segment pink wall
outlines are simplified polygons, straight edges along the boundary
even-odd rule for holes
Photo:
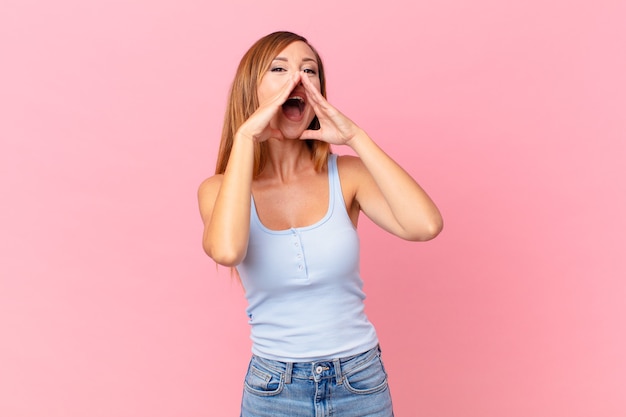
[[[623,240],[626,206],[626,8],[623,1],[493,1],[385,2],[364,7],[362,2],[223,2],[136,0],[132,2],[4,0],[0,20],[0,413],[1,417],[188,417],[237,415],[249,347],[242,289],[203,255],[200,245],[201,225],[195,201],[196,185],[213,170],[227,89],[241,54],[259,36],[280,28],[307,35],[327,61],[330,101],[359,123],[422,183],[441,207],[447,224],[441,237],[424,245],[401,242],[362,222],[363,264],[370,316],[379,329],[398,416],[483,416],[609,417],[626,415],[626,266]]]

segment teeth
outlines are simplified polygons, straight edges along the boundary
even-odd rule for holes
[[[290,99],[288,100],[298,100],[302,102],[304,102],[304,99],[302,97],[298,96],[292,96],[288,98]]]

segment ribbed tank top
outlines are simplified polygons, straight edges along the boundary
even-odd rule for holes
[[[249,243],[246,257],[237,268],[245,290],[248,303],[247,313],[251,327],[252,353],[270,359],[288,362],[304,362],[351,356],[375,347],[379,342],[374,328],[365,315],[363,285],[359,270],[359,238],[347,212],[341,189],[337,166],[337,155],[331,154],[328,161],[329,193],[329,206],[324,218],[309,226],[280,230],[270,230],[261,223],[252,197]]]

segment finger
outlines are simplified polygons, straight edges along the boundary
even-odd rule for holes
[[[260,107],[269,106],[277,108],[283,105],[289,97],[290,94],[296,86],[300,81],[300,74],[296,73],[297,74],[290,75],[286,80],[282,88],[272,97],[268,99],[262,103],[260,103]]]
[[[311,81],[309,77],[305,75],[301,77],[302,83],[305,88],[305,91],[310,99],[315,101],[317,103],[327,103],[327,101],[316,87]]]
[[[279,95],[279,104],[282,105],[289,97],[291,93],[294,89],[301,81],[301,76],[299,72],[297,72],[290,76],[288,80],[281,91]]]
[[[273,128],[271,128],[270,131],[270,138],[278,139],[279,140],[283,140],[284,138],[281,131],[277,129]]]
[[[326,117],[332,114],[334,108],[325,98],[321,93],[310,80],[307,76],[302,77],[303,82],[302,83],[305,88],[305,92],[307,96],[307,100],[312,106],[316,114],[321,117]]]
[[[299,139],[304,140],[308,139],[323,140],[323,136],[321,131],[319,130],[305,130],[299,138]]]

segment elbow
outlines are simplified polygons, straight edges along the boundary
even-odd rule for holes
[[[428,241],[433,239],[439,235],[443,229],[443,220],[440,216],[436,219],[434,219],[426,224],[423,225],[417,229],[413,233],[409,233],[405,238],[406,240],[418,242],[423,242]]]
[[[443,220],[440,216],[438,220],[433,222],[429,225],[425,240],[424,241],[432,240],[433,239],[439,235],[443,229]]]
[[[204,232],[202,240],[202,246],[205,253],[218,264],[227,267],[234,267],[240,264],[246,256],[247,252],[248,240],[247,236],[244,237],[227,233],[212,231],[207,227]]]
[[[203,247],[206,254],[218,264],[227,267],[235,267],[241,263],[245,257],[247,251],[243,250],[238,250],[234,248],[219,247],[211,246],[204,242]]]

